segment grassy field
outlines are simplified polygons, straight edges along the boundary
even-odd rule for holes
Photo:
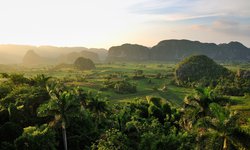
[[[147,96],[155,96],[160,97],[169,101],[174,105],[181,106],[184,98],[187,94],[192,94],[195,90],[191,88],[185,88],[177,86],[171,83],[174,79],[174,71],[176,64],[172,63],[146,62],[148,63],[116,63],[100,64],[96,64],[96,69],[89,71],[79,71],[72,68],[65,68],[55,69],[54,70],[55,66],[46,66],[34,68],[26,68],[22,66],[13,66],[9,67],[3,66],[0,69],[1,72],[14,73],[21,73],[28,77],[31,77],[38,74],[43,74],[64,80],[67,85],[74,86],[78,86],[88,91],[92,91],[93,93],[97,93],[107,98],[110,102],[115,103],[120,103],[124,102],[138,98],[144,98]],[[126,79],[131,83],[135,84],[137,88],[137,92],[130,94],[120,94],[116,93],[111,89],[103,91],[100,90],[104,82],[108,80],[109,77],[109,81],[120,81]],[[231,107],[234,111],[235,110],[247,112],[247,114],[250,118],[250,100],[250,96],[245,97],[230,97],[238,104]],[[222,64],[226,67],[233,71],[237,71],[239,69],[248,69],[250,65],[248,64]],[[144,78],[138,79],[133,79],[136,70],[142,70]],[[166,90],[160,90],[165,86],[166,86]]]

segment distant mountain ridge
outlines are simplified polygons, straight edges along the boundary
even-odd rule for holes
[[[250,49],[238,42],[231,42],[227,44],[219,44],[219,45],[212,43],[203,43],[198,41],[182,40],[165,40],[160,42],[156,45],[151,48],[146,48],[145,46],[139,45],[129,44],[125,44],[120,46],[110,47],[108,54],[108,61],[124,60],[128,60],[133,61],[137,60],[147,61],[145,60],[162,61],[176,61],[181,60],[186,57],[193,55],[205,55],[215,60],[220,60],[224,61],[228,60],[235,61],[250,61]],[[130,53],[133,48],[134,52]]]
[[[38,46],[23,45],[5,44],[1,44],[0,47],[0,64],[18,64],[23,63],[25,64],[32,63],[30,62],[32,58],[29,55],[29,60],[26,61],[27,57],[26,58],[27,52],[31,50],[35,53],[29,52],[31,55],[38,59],[33,59],[34,64],[40,63],[44,64],[48,64],[61,61],[64,59],[62,57],[66,58],[68,54],[73,53],[82,53],[79,55],[83,56],[82,55],[83,50],[86,54],[98,57],[99,58],[93,58],[99,61],[103,61],[106,59],[108,51],[105,49],[99,48],[95,48],[75,47],[66,47],[46,46]]]
[[[49,64],[53,62],[52,59],[47,58],[39,56],[34,50],[28,50],[24,57],[23,58],[23,63],[24,65],[28,65],[33,64],[31,65],[45,64]]]
[[[124,44],[120,46],[112,46],[109,50],[103,49],[79,47],[67,47],[45,46],[16,45],[10,44],[4,44],[0,45],[0,64],[40,64],[63,63],[71,63],[78,57],[85,57],[91,59],[95,62],[112,61],[150,61],[148,60],[157,61],[178,61],[182,59],[191,55],[205,55],[215,60],[228,61],[250,61],[250,49],[245,46],[239,42],[231,42],[226,44],[204,43],[198,41],[182,40],[163,40],[156,45],[151,48],[142,45],[134,44]]]
[[[82,57],[90,59],[95,62],[100,62],[100,60],[98,54],[93,52],[88,51],[72,52],[71,53],[63,54],[55,58],[45,57],[43,57],[38,54],[33,50],[28,50],[24,56],[23,59],[22,64],[26,66],[44,65],[49,64],[73,64],[73,63],[77,58]]]
[[[58,62],[56,63],[73,63],[77,58],[81,57],[88,58],[95,62],[100,62],[100,60],[98,54],[94,52],[86,51],[82,51],[78,52],[73,52],[66,54],[64,54],[58,57],[56,61]]]
[[[146,47],[141,45],[135,44],[124,44],[121,46],[114,46],[109,49],[108,54],[108,59],[111,60],[115,60],[113,61],[120,60],[128,61],[131,60],[135,61],[140,60],[146,60],[150,57],[148,51],[149,53],[149,48]]]

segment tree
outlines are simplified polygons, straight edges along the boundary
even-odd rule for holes
[[[184,105],[185,117],[183,117],[183,123],[187,125],[184,125],[188,128],[192,127],[192,125],[196,124],[196,121],[200,118],[210,115],[209,103],[210,104],[214,102],[214,103],[225,104],[230,101],[226,98],[216,94],[211,88],[196,88],[195,91],[195,93],[190,95],[186,96],[184,100]],[[191,124],[189,124],[190,122],[191,120]]]
[[[95,65],[91,59],[83,58],[84,57],[80,57],[76,59],[74,63],[75,67],[80,70],[88,70],[95,69]]]
[[[11,86],[14,86],[9,83],[0,83],[0,99],[3,98],[9,94],[7,93],[10,93],[13,87]]]
[[[22,123],[23,126],[27,126],[36,124],[40,121],[37,117],[36,112],[37,112],[37,108],[43,103],[49,100],[49,95],[46,89],[45,88],[37,87],[27,85],[23,84],[25,85],[20,85],[16,87],[14,87],[10,93],[2,99],[1,99],[0,103],[5,109],[9,109],[9,114],[12,113],[11,117],[9,118],[15,120],[16,123]],[[14,105],[12,106],[10,108],[10,105]]]
[[[125,150],[132,149],[128,146],[129,144],[129,140],[127,136],[118,130],[113,128],[108,130],[107,130],[103,136],[103,138],[102,138],[97,141],[97,145],[93,145],[92,148],[94,150],[98,149],[99,150]]]
[[[21,136],[16,139],[15,141],[15,145],[17,150],[29,149],[36,150],[45,149],[56,150],[55,131],[48,126],[48,125],[45,124],[38,127],[39,126],[31,126],[24,128],[24,131]]]
[[[4,124],[0,126],[0,141],[2,142],[4,141],[9,142],[13,142],[16,138],[22,134],[23,130],[23,128],[19,125],[13,122],[5,122]]]
[[[107,112],[107,103],[106,101],[99,98],[98,96],[96,97],[91,96],[88,101],[87,104],[87,108],[91,111],[95,113],[96,117],[96,130],[100,122],[101,116],[106,110]]]
[[[80,102],[81,108],[82,111],[83,109],[83,108],[87,106],[87,103],[88,95],[85,91],[84,93],[84,90],[78,87],[74,89],[76,94],[77,94],[78,97]]]
[[[170,132],[169,134],[159,133],[153,133],[150,129],[149,131],[142,134],[140,143],[139,144],[139,150],[165,150],[167,149],[174,150],[193,149],[193,143],[192,143],[194,139],[192,136],[193,135],[189,135],[186,133],[180,133],[178,134]]]
[[[43,74],[39,74],[35,76],[36,77],[31,78],[31,83],[37,86],[46,87],[47,81],[52,77],[48,77]]]
[[[76,94],[71,91],[68,91],[64,85],[59,83],[53,83],[48,89],[51,98],[49,102],[40,106],[38,111],[38,115],[42,117],[47,116],[54,116],[54,123],[60,123],[60,124],[62,131],[63,141],[65,150],[67,150],[67,138],[66,129],[69,123],[68,121],[70,117],[75,117],[79,114],[80,108],[80,104],[79,100],[76,96]]]
[[[123,94],[131,93],[135,93],[137,92],[136,85],[129,83],[131,82],[125,81],[119,81],[114,85],[114,89],[116,93]]]
[[[211,114],[211,115],[199,120],[198,125],[200,127],[205,127],[207,131],[209,128],[215,132],[214,134],[218,137],[217,144],[219,141],[219,147],[224,150],[228,150],[230,148],[230,144],[231,145],[241,149],[248,149],[250,144],[246,141],[242,140],[238,137],[239,134],[247,136],[248,140],[250,137],[250,135],[245,134],[241,132],[240,134],[238,119],[240,118],[236,112],[231,112],[227,109],[220,106],[219,104],[215,103],[210,103],[209,107]]]
[[[24,77],[24,74],[12,74],[8,76],[11,81],[16,85],[23,84],[29,84],[30,82],[30,80],[28,78]]]
[[[0,73],[3,79],[4,78],[9,78],[9,74],[5,73]]]
[[[145,75],[143,75],[143,70],[135,70],[134,73],[133,79],[137,80],[140,79],[144,79],[145,77]]]

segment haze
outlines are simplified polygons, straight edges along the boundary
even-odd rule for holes
[[[162,0],[107,0],[103,1],[99,0],[13,0],[0,0],[0,44],[7,44],[51,45],[60,46],[79,46],[108,48],[114,45],[119,45],[125,43],[136,43],[148,46],[152,46],[165,39],[183,39],[198,40],[203,42],[226,43],[230,41],[239,41],[250,48],[250,2],[246,0],[170,0],[166,1]]]

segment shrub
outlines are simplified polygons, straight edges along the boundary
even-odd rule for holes
[[[76,59],[74,63],[75,67],[80,70],[88,70],[95,69],[95,65],[92,60],[86,58],[80,57]]]
[[[47,149],[55,150],[56,148],[55,136],[55,132],[46,125],[41,125],[43,126],[37,127],[32,126],[24,128],[24,132],[23,132],[22,136],[21,136],[15,140],[16,149],[18,150],[25,149],[30,149],[34,150]]]
[[[130,83],[127,81],[118,81],[114,86],[114,88],[115,92],[120,94],[133,93],[137,92],[136,86],[135,85]]]

